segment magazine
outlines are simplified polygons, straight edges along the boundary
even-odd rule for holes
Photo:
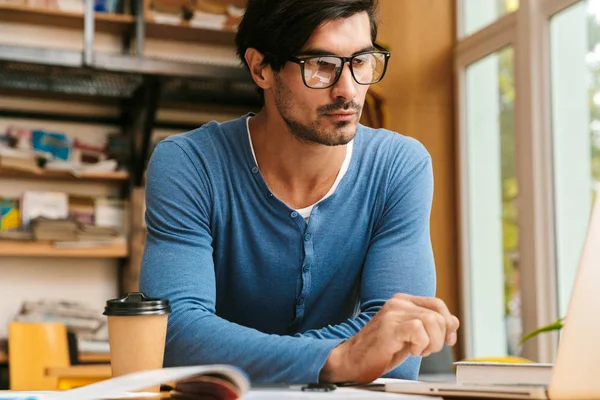
[[[217,400],[234,400],[240,398],[250,390],[250,383],[246,374],[239,368],[227,365],[208,365],[206,366],[174,367],[138,372],[113,378],[89,385],[57,393],[48,397],[47,400],[89,400],[113,398],[118,398],[124,394],[139,391],[162,384],[172,386],[171,398],[208,398]]]

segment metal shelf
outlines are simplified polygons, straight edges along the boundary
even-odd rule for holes
[[[240,66],[223,65],[214,63],[197,63],[159,58],[155,58],[126,55],[114,55],[95,53],[90,66],[96,69],[106,71],[119,72],[170,77],[176,76],[178,77],[222,79],[237,81],[249,81],[251,78],[248,72]]]
[[[47,66],[57,66],[79,68],[83,67],[83,53],[80,51],[65,50],[44,48],[40,48],[25,46],[19,46],[0,44],[0,62],[25,63],[39,64]]]
[[[219,80],[209,79],[192,79],[170,78],[163,81],[162,96],[162,101],[177,103],[177,102],[192,103],[202,102],[208,104],[226,104],[229,106],[256,106],[260,99],[256,91],[253,83],[240,81]]]
[[[132,96],[135,91],[142,83],[142,77],[131,74],[120,74],[98,71],[75,66],[70,67],[33,64],[18,62],[0,63],[0,87],[6,89],[50,92],[92,96],[128,98]]]
[[[258,100],[250,74],[240,66],[209,64],[200,64],[183,61],[122,55],[94,54],[91,65],[84,67],[82,53],[78,52],[4,45],[0,45],[0,88],[4,89],[62,93],[78,95],[124,98],[130,98],[143,82],[144,76],[152,76],[164,82],[164,95],[170,100],[221,102],[228,104],[232,101],[237,104],[257,104]]]

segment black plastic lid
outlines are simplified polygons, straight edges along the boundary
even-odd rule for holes
[[[126,294],[123,298],[109,300],[107,301],[103,315],[112,316],[128,316],[151,315],[158,315],[170,313],[171,309],[169,301],[160,299],[149,298],[145,297],[143,293],[135,292]]]

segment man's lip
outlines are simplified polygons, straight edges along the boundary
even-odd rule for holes
[[[336,112],[332,113],[327,113],[326,115],[336,116],[337,115],[354,115],[357,113],[355,112]]]

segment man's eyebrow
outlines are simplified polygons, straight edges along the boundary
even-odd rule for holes
[[[310,56],[331,55],[336,56],[338,55],[332,53],[332,52],[322,49],[318,48],[310,48],[301,51],[296,55],[299,56]],[[374,45],[370,45],[353,53],[353,55],[359,54],[365,52],[371,51],[375,49]]]

